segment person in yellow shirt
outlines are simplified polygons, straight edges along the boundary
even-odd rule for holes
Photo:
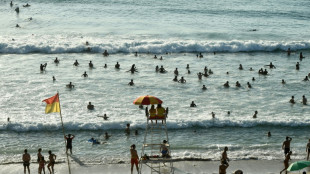
[[[165,119],[166,117],[166,113],[165,109],[160,105],[162,104],[158,104],[156,110],[158,120],[159,119]],[[163,124],[163,121],[162,122]]]
[[[152,119],[156,118],[156,111],[154,105],[152,105],[149,111],[149,112],[150,117],[148,118]]]

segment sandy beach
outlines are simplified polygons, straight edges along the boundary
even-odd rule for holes
[[[272,174],[279,173],[283,168],[283,162],[276,160],[240,160],[236,161],[231,161],[228,170],[227,168],[227,173],[232,173],[240,168],[245,174]],[[71,170],[72,174],[86,174],[84,173],[93,174],[97,174],[101,173],[110,174],[121,174],[130,173],[130,163],[118,164],[111,164],[93,165],[89,164],[81,165],[73,161],[71,165]],[[219,161],[182,161],[174,163],[174,169],[176,174],[210,174],[214,174],[218,173],[218,169]],[[23,170],[22,164],[8,164],[6,165],[1,165],[1,173],[14,174],[21,173]],[[55,164],[55,171],[59,174],[68,173],[68,168],[66,163]],[[36,173],[38,165],[35,163],[31,163],[31,173]],[[150,169],[144,165],[143,166],[142,173],[150,173]],[[309,168],[306,169],[300,171],[300,172],[309,171]],[[289,172],[292,173],[299,173],[297,172]]]

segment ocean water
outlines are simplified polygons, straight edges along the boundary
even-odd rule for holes
[[[26,147],[35,160],[36,150],[41,147],[45,156],[50,149],[59,157],[59,161],[64,161],[65,153],[59,114],[44,114],[45,104],[41,101],[54,95],[59,91],[63,119],[66,133],[76,134],[73,144],[74,159],[80,163],[111,163],[129,160],[129,146],[135,143],[140,154],[143,141],[146,122],[144,111],[132,103],[139,95],[153,95],[163,100],[163,107],[170,107],[167,123],[172,156],[177,159],[189,158],[219,160],[223,147],[228,146],[230,159],[283,159],[282,143],[287,135],[292,137],[293,159],[305,159],[306,155],[305,149],[309,138],[308,131],[310,127],[309,106],[300,104],[303,95],[310,98],[309,83],[302,80],[309,74],[310,36],[308,31],[310,14],[308,9],[310,1],[264,1],[255,2],[247,0],[219,1],[185,1],[181,0],[155,1],[133,1],[121,0],[109,1],[99,0],[57,1],[33,0],[28,8],[23,8],[24,2],[16,1],[11,8],[8,1],[0,1],[0,69],[1,73],[0,104],[0,164],[20,162],[22,152]],[[198,79],[197,72],[203,72],[205,65],[215,73],[206,78]],[[183,75],[188,83],[182,84],[173,82],[175,67],[179,70],[179,78]],[[139,135],[126,136],[124,132],[127,123],[131,123],[131,130],[139,130]],[[108,142],[103,145],[92,145],[86,141],[92,137]],[[154,68],[163,65],[168,72],[164,74],[156,73]],[[270,72],[266,77],[256,73],[261,68],[265,68]],[[134,63],[140,72],[132,74],[127,72]],[[89,101],[95,105],[95,110],[89,112],[86,107]],[[105,113],[110,117],[108,122],[97,116]],[[39,65],[47,62],[46,71],[40,72]],[[106,131],[113,136],[108,140],[104,140],[103,135]],[[71,81],[76,87],[70,90],[65,87]],[[111,56],[103,57],[101,53],[107,49]],[[121,70],[113,69],[117,61],[121,64]],[[222,86],[227,80],[232,86],[227,89]],[[293,95],[297,103],[293,105],[288,102]],[[193,100],[197,105],[196,109],[188,107]],[[61,62],[57,65],[52,62],[56,56]],[[80,77],[85,70],[89,74],[88,78]],[[237,80],[243,86],[237,89],[234,85]],[[301,51],[306,58],[301,61],[298,59]],[[265,67],[271,62],[275,65],[276,69]],[[93,69],[88,68],[89,60],[95,64]],[[252,118],[255,110],[259,111],[257,119]],[[186,64],[190,65],[191,74],[187,74]],[[79,61],[80,67],[72,66],[75,60]],[[293,51],[289,57],[286,52],[289,47]],[[154,55],[162,56],[164,60],[154,59]],[[21,8],[19,15],[13,10],[17,7]],[[295,69],[296,62],[300,62],[300,70]],[[252,84],[251,90],[246,86],[247,81]],[[135,86],[127,85],[132,78]],[[203,54],[203,58],[195,57],[199,52]],[[244,70],[238,70],[239,64],[243,64]],[[207,91],[201,91],[202,85],[206,85]],[[265,135],[269,131],[273,135],[269,138]],[[216,118],[212,119],[211,112],[215,112]],[[281,84],[281,79],[285,79],[286,84]],[[56,76],[56,81],[52,82],[52,76]],[[90,52],[86,51],[88,47],[92,48]],[[134,56],[134,52],[138,52],[138,57]],[[87,40],[90,46],[84,45]],[[7,122],[9,116],[11,121]]]

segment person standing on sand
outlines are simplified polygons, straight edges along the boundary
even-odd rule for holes
[[[134,143],[132,146],[131,144],[130,154],[131,152],[131,174],[133,173],[133,167],[135,164],[138,173],[139,173],[139,169],[138,164],[139,163],[138,160],[139,158],[136,150],[135,149],[136,147]]]
[[[285,141],[283,142],[282,149],[284,149],[284,154],[287,155],[290,151],[290,143],[292,139],[293,138],[291,138],[287,136]]]
[[[48,166],[47,166],[50,173],[54,173],[54,166],[56,158],[56,155],[54,154],[52,154],[51,150],[48,151],[49,155],[49,162]],[[52,172],[50,168],[50,166],[52,168]]]
[[[73,140],[75,136],[70,134],[67,135],[69,136],[64,136],[64,138],[65,138],[67,142],[66,143],[66,154],[69,148],[70,150],[70,154],[72,154],[72,140]]]
[[[28,172],[30,174],[30,167],[29,169],[31,157],[30,156],[27,152],[27,148],[26,150],[25,148],[24,153],[22,157],[24,169],[24,174],[26,174],[26,166],[28,170]]]
[[[230,165],[226,162],[222,160],[221,163],[221,165],[219,167],[219,174],[226,174],[226,170],[229,166]]]
[[[226,146],[225,145],[224,150],[222,154],[221,161],[225,162],[223,163],[228,163],[229,159],[227,156],[228,147]]]
[[[45,174],[45,168],[46,160],[45,162],[43,155],[40,159],[39,164],[38,173],[41,174],[42,173],[42,169],[44,174]]]
[[[287,169],[289,166],[290,155],[292,154],[292,151],[289,151],[285,158],[284,163],[284,168],[280,173],[280,174],[284,171],[286,171],[286,174],[287,174]]]
[[[309,140],[306,147],[307,156],[307,160],[309,160],[310,148],[310,138]]]

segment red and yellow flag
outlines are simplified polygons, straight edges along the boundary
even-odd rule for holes
[[[47,105],[46,106],[45,112],[46,114],[49,113],[56,112],[60,112],[59,96],[58,93],[54,96],[49,98],[42,101],[42,102],[46,102]]]

